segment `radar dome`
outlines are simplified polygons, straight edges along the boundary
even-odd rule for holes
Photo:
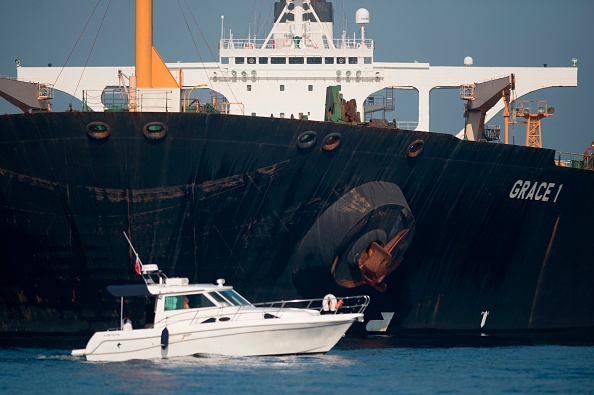
[[[472,66],[473,64],[473,58],[469,56],[466,56],[464,59],[464,65],[467,66]]]
[[[367,9],[361,8],[356,11],[356,23],[360,25],[368,24],[370,21],[370,17],[369,12]]]

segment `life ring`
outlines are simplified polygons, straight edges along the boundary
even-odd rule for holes
[[[291,272],[291,281],[300,294],[307,295],[314,282],[318,286],[332,287],[331,281],[342,288],[353,288],[368,284],[381,291],[384,277],[377,283],[370,283],[369,276],[364,276],[365,271],[359,266],[362,255],[368,252],[373,243],[384,247],[394,240],[395,246],[391,251],[390,262],[400,263],[414,236],[415,219],[400,188],[392,183],[377,181],[361,185],[347,192],[324,211],[309,229],[298,245],[288,268]],[[389,266],[386,276],[396,268]]]
[[[322,305],[323,311],[334,311],[336,310],[337,302],[337,298],[332,294],[328,294],[323,297]]]

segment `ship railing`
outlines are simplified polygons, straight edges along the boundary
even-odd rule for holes
[[[316,310],[322,313],[340,314],[363,313],[367,307],[370,301],[370,297],[366,295],[360,295],[358,296],[336,297],[312,299],[297,299],[285,301],[266,302],[251,304],[255,307],[262,307],[274,309],[271,314],[277,313],[280,314],[283,309],[309,309]]]
[[[103,90],[85,90],[82,94],[82,111],[99,111],[112,112],[129,111],[130,106],[128,96],[123,90],[119,90],[118,87],[108,87]],[[155,112],[174,112],[179,111],[180,106],[174,106],[175,96],[171,90],[163,89],[142,90],[137,96],[136,111]]]
[[[557,151],[555,158],[555,165],[562,167],[569,167],[573,168],[590,170],[594,170],[594,155],[586,155],[574,153],[567,152]]]
[[[548,105],[546,100],[516,100],[511,102],[512,109],[510,113],[510,122],[516,122],[516,117],[526,117],[532,114],[545,115],[552,115],[555,111],[554,107]]]
[[[329,49],[330,45],[325,39],[321,45],[318,42],[301,38],[285,38],[277,39],[269,39],[267,43],[265,39],[224,39],[220,40],[219,45],[220,49],[227,50],[231,50],[235,49],[239,50],[268,49],[288,49],[286,48],[302,49],[306,48],[311,49]],[[347,39],[334,39],[332,42],[336,49],[352,49],[352,50],[364,48],[374,49],[374,41],[370,39],[345,38]]]
[[[364,102],[364,106],[368,106],[370,107],[377,106],[381,107],[382,110],[387,109],[388,105],[393,107],[393,99],[391,100],[382,95],[371,95],[366,98]],[[391,111],[395,108],[390,108]]]
[[[378,73],[372,70],[360,70],[360,74],[357,73],[358,69],[353,66],[349,76],[341,71],[341,75],[337,76],[337,70],[335,69],[321,71],[318,69],[314,70],[308,75],[279,75],[271,73],[266,74],[260,73],[255,77],[246,75],[245,77],[236,71],[238,75],[234,76],[230,73],[226,75],[210,77],[213,82],[232,82],[241,81],[246,82],[253,81],[325,81],[335,85],[338,82],[379,82],[384,78],[383,74]],[[328,74],[314,77],[312,74],[317,72],[321,73],[324,72]],[[242,70],[239,67],[237,69]],[[247,67],[244,68],[249,70]]]
[[[14,80],[17,81],[19,80],[15,77],[6,75],[1,75],[0,73],[0,79]]]
[[[83,90],[82,95],[82,111],[96,111],[99,109],[104,109],[106,112],[107,110],[106,106],[102,103],[102,95],[103,91],[97,90]]]
[[[483,138],[485,141],[492,142],[500,142],[501,126],[499,125],[485,125],[483,128]]]
[[[54,98],[54,88],[53,84],[45,84],[39,83],[37,84],[38,92],[38,100],[50,100]]]
[[[233,321],[238,320],[240,315],[242,321],[262,319],[262,309],[271,318],[282,317],[283,311],[294,309],[306,309],[319,311],[322,314],[354,314],[363,313],[369,304],[371,298],[367,295],[311,299],[301,299],[287,300],[220,307],[215,307],[199,308],[195,311],[180,310],[176,310],[174,314],[169,314],[160,320],[155,322],[153,326],[158,326],[166,324],[170,326],[176,323],[205,323],[218,321],[222,317],[226,317]]]
[[[397,121],[397,128],[403,130],[416,130],[416,129],[418,126],[418,121]]]
[[[97,111],[101,109],[106,112],[115,111],[128,111],[128,97],[121,92],[114,90],[110,90],[106,88],[105,90],[84,90],[82,94],[82,111]]]

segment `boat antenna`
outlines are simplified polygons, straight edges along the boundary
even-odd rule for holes
[[[134,248],[132,244],[125,231],[123,233],[127,241],[130,246],[136,257],[135,266],[134,268],[136,273],[139,275],[141,274],[143,265],[138,254]]]

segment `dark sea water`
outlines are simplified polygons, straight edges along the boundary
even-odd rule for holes
[[[308,356],[256,357],[231,358],[227,357],[196,357],[160,360],[107,363],[92,363],[70,356],[70,349],[83,347],[87,339],[0,339],[0,393],[13,394],[207,394],[447,394],[551,393],[564,394],[594,394],[594,342],[590,336],[560,335],[468,335],[431,334],[427,335],[403,335],[388,337],[344,338],[327,354]]]

